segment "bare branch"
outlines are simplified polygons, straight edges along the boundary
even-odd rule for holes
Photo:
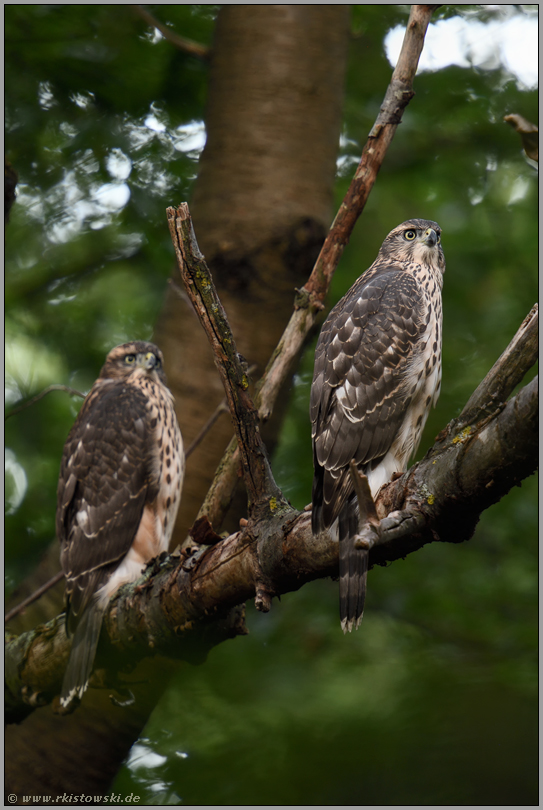
[[[32,593],[20,603],[14,607],[7,613],[5,615],[5,622],[6,624],[31,604],[36,601],[49,590],[61,581],[64,577],[64,571],[60,571]]]
[[[160,22],[140,4],[129,4],[129,8],[138,16],[146,22],[149,26],[158,30],[163,36],[167,40],[181,50],[193,56],[206,60],[210,58],[210,49],[207,47],[187,38],[181,36],[175,33],[165,25]]]
[[[223,399],[219,404],[211,416],[187,449],[185,453],[185,458],[188,458],[194,451],[209,432],[220,416],[224,413],[228,413],[228,405],[226,399]]]
[[[401,121],[404,110],[414,95],[413,82],[424,43],[426,33],[433,11],[440,6],[432,5],[412,5],[400,55],[379,113],[366,142],[359,165],[326,239],[305,289],[321,302],[325,299],[329,284],[356,222],[363,210],[388,148]]]
[[[63,391],[69,393],[70,395],[85,398],[85,394],[77,390],[61,384],[53,384],[48,387],[30,399],[11,409],[5,415],[5,421],[16,414],[24,410],[34,404],[53,391]]]
[[[239,354],[223,307],[217,294],[208,268],[197,244],[188,205],[182,202],[179,208],[167,208],[168,223],[182,279],[189,297],[211,344],[217,369],[223,383],[238,442],[246,487],[252,508],[262,501],[278,503],[284,499],[274,480],[266,450],[259,431],[258,415],[248,391],[249,386],[247,371]]]

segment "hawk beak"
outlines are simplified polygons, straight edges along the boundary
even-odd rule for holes
[[[433,228],[429,228],[425,231],[423,239],[423,243],[429,247],[434,247],[438,241],[438,237],[436,232]]]
[[[143,367],[147,370],[151,370],[155,368],[157,362],[154,353],[148,352],[144,357]]]

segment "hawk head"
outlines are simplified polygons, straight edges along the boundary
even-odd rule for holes
[[[165,375],[163,369],[163,356],[161,350],[155,345],[149,342],[141,341],[134,341],[117,346],[110,351],[100,373],[100,379],[127,379],[135,373],[148,376],[165,383]]]
[[[407,263],[411,262],[435,266],[443,273],[445,272],[445,260],[441,243],[441,228],[436,222],[422,219],[413,219],[404,222],[392,230],[385,239],[380,249],[377,260],[387,259]]]

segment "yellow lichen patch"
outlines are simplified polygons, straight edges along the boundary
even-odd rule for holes
[[[435,496],[431,493],[425,483],[418,489],[418,494],[424,498],[429,505],[433,505],[435,501]]]
[[[472,426],[468,426],[462,430],[460,434],[459,434],[452,440],[452,444],[456,444],[464,442],[468,438],[472,431]]]
[[[277,500],[275,497],[271,497],[273,498],[270,498],[269,503],[270,511],[273,512],[277,509],[278,503],[277,505]]]

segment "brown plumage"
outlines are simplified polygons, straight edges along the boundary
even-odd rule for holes
[[[183,444],[173,405],[173,398],[166,385],[161,351],[151,343],[136,341],[118,346],[110,351],[99,376],[85,400],[65,444],[58,485],[56,527],[61,546],[61,562],[66,578],[66,629],[73,642],[61,694],[61,706],[67,710],[83,696],[92,670],[104,612],[110,598],[121,585],[137,579],[148,562],[163,551],[167,551],[179,504],[184,470]]]
[[[409,458],[416,452],[430,408],[436,403],[440,391],[442,314],[441,293],[445,261],[440,241],[441,229],[435,222],[415,219],[403,223],[390,232],[384,241],[374,262],[330,313],[321,331],[316,350],[310,409],[312,425],[314,467],[312,524],[314,535],[331,528],[337,531],[340,547],[340,616],[344,632],[359,626],[363,613],[366,585],[368,552],[354,547],[354,536],[358,530],[358,508],[349,473],[351,459],[366,474],[374,497],[393,474],[405,472]]]

